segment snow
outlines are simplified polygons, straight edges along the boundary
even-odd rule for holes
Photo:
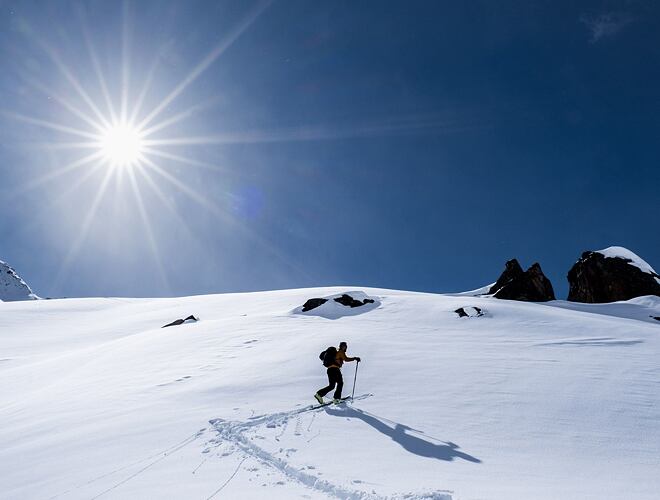
[[[595,253],[599,253],[603,255],[607,258],[622,258],[630,261],[629,264],[638,268],[643,272],[649,274],[654,275],[657,282],[660,283],[660,280],[657,274],[651,266],[641,258],[633,252],[623,247],[616,246],[612,246],[605,249],[599,250]]]
[[[516,499],[655,499],[660,488],[660,367],[660,323],[649,316],[660,316],[660,299],[651,296],[610,304],[578,304],[556,301],[540,304],[475,297],[430,294],[357,287],[336,287],[161,299],[104,298],[0,303],[0,488],[2,499],[280,498],[431,499],[439,500]],[[318,352],[343,340],[348,343],[348,354],[360,357],[354,403],[311,409],[313,392],[327,383]],[[376,299],[378,304],[336,311],[367,309],[355,316],[298,311],[308,298],[338,296],[346,292]],[[345,395],[351,392],[356,363],[344,364]],[[193,313],[199,322],[162,329],[164,323]],[[487,310],[483,316],[461,318],[453,311],[461,307]]]
[[[480,296],[487,295],[490,290],[495,284],[496,282],[481,287],[476,289],[463,292],[456,293],[450,294],[456,296]]]
[[[631,299],[627,301],[621,301],[603,304],[601,303],[582,303],[559,300],[548,303],[549,306],[584,312],[585,313],[633,319],[656,324],[660,324],[654,317],[657,317],[660,310],[660,297],[656,296],[644,296]]]
[[[39,298],[32,291],[23,279],[16,273],[14,269],[5,262],[0,260],[0,302],[7,301],[30,300]]]

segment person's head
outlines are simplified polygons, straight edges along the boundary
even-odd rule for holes
[[[340,342],[339,346],[339,350],[342,351],[346,351],[347,349],[347,343],[345,342]]]

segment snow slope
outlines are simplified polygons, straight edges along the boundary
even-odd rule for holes
[[[16,273],[14,269],[5,262],[0,260],[0,301],[7,301],[30,300],[38,298],[32,291],[25,281]]]
[[[616,304],[574,305],[561,301],[539,304],[492,299],[349,287],[218,295],[164,299],[77,299],[0,303],[0,498],[13,499],[395,498],[449,500],[514,499],[656,499],[660,485],[660,323],[647,316],[660,316],[658,297],[646,297]],[[318,352],[342,340],[349,342],[349,354],[361,356],[354,403],[311,410],[312,394],[326,382]],[[377,305],[343,316],[340,309],[297,312],[307,298],[331,296],[356,289],[377,300]],[[162,325],[192,313],[201,319],[196,323],[161,329]],[[484,316],[459,318],[454,309],[472,306],[482,308]],[[356,364],[348,363],[343,370],[346,383],[344,394],[350,394]]]

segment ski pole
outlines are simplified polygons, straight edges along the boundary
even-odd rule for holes
[[[357,373],[359,366],[359,361],[357,361],[355,373],[354,380],[353,388],[351,398],[352,401],[354,398],[355,387],[356,383]]]

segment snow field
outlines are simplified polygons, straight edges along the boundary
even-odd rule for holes
[[[437,295],[364,288],[329,288],[161,299],[78,299],[0,303],[0,489],[3,498],[282,498],[539,499],[652,499],[660,489],[660,364],[660,324],[648,316],[660,316],[660,298],[650,296],[602,306],[555,301],[542,305],[475,297]],[[319,351],[347,340],[349,355],[362,356],[355,394],[369,395],[350,404],[310,410],[313,392],[326,384],[325,371],[318,358]],[[379,300],[375,307],[351,309],[351,316],[342,316],[339,304],[299,314],[296,309],[310,297],[328,297],[355,289]],[[193,313],[201,322],[161,329],[168,321]],[[482,308],[485,316],[458,318],[454,309],[473,306]],[[343,368],[346,396],[352,389],[355,362]]]

